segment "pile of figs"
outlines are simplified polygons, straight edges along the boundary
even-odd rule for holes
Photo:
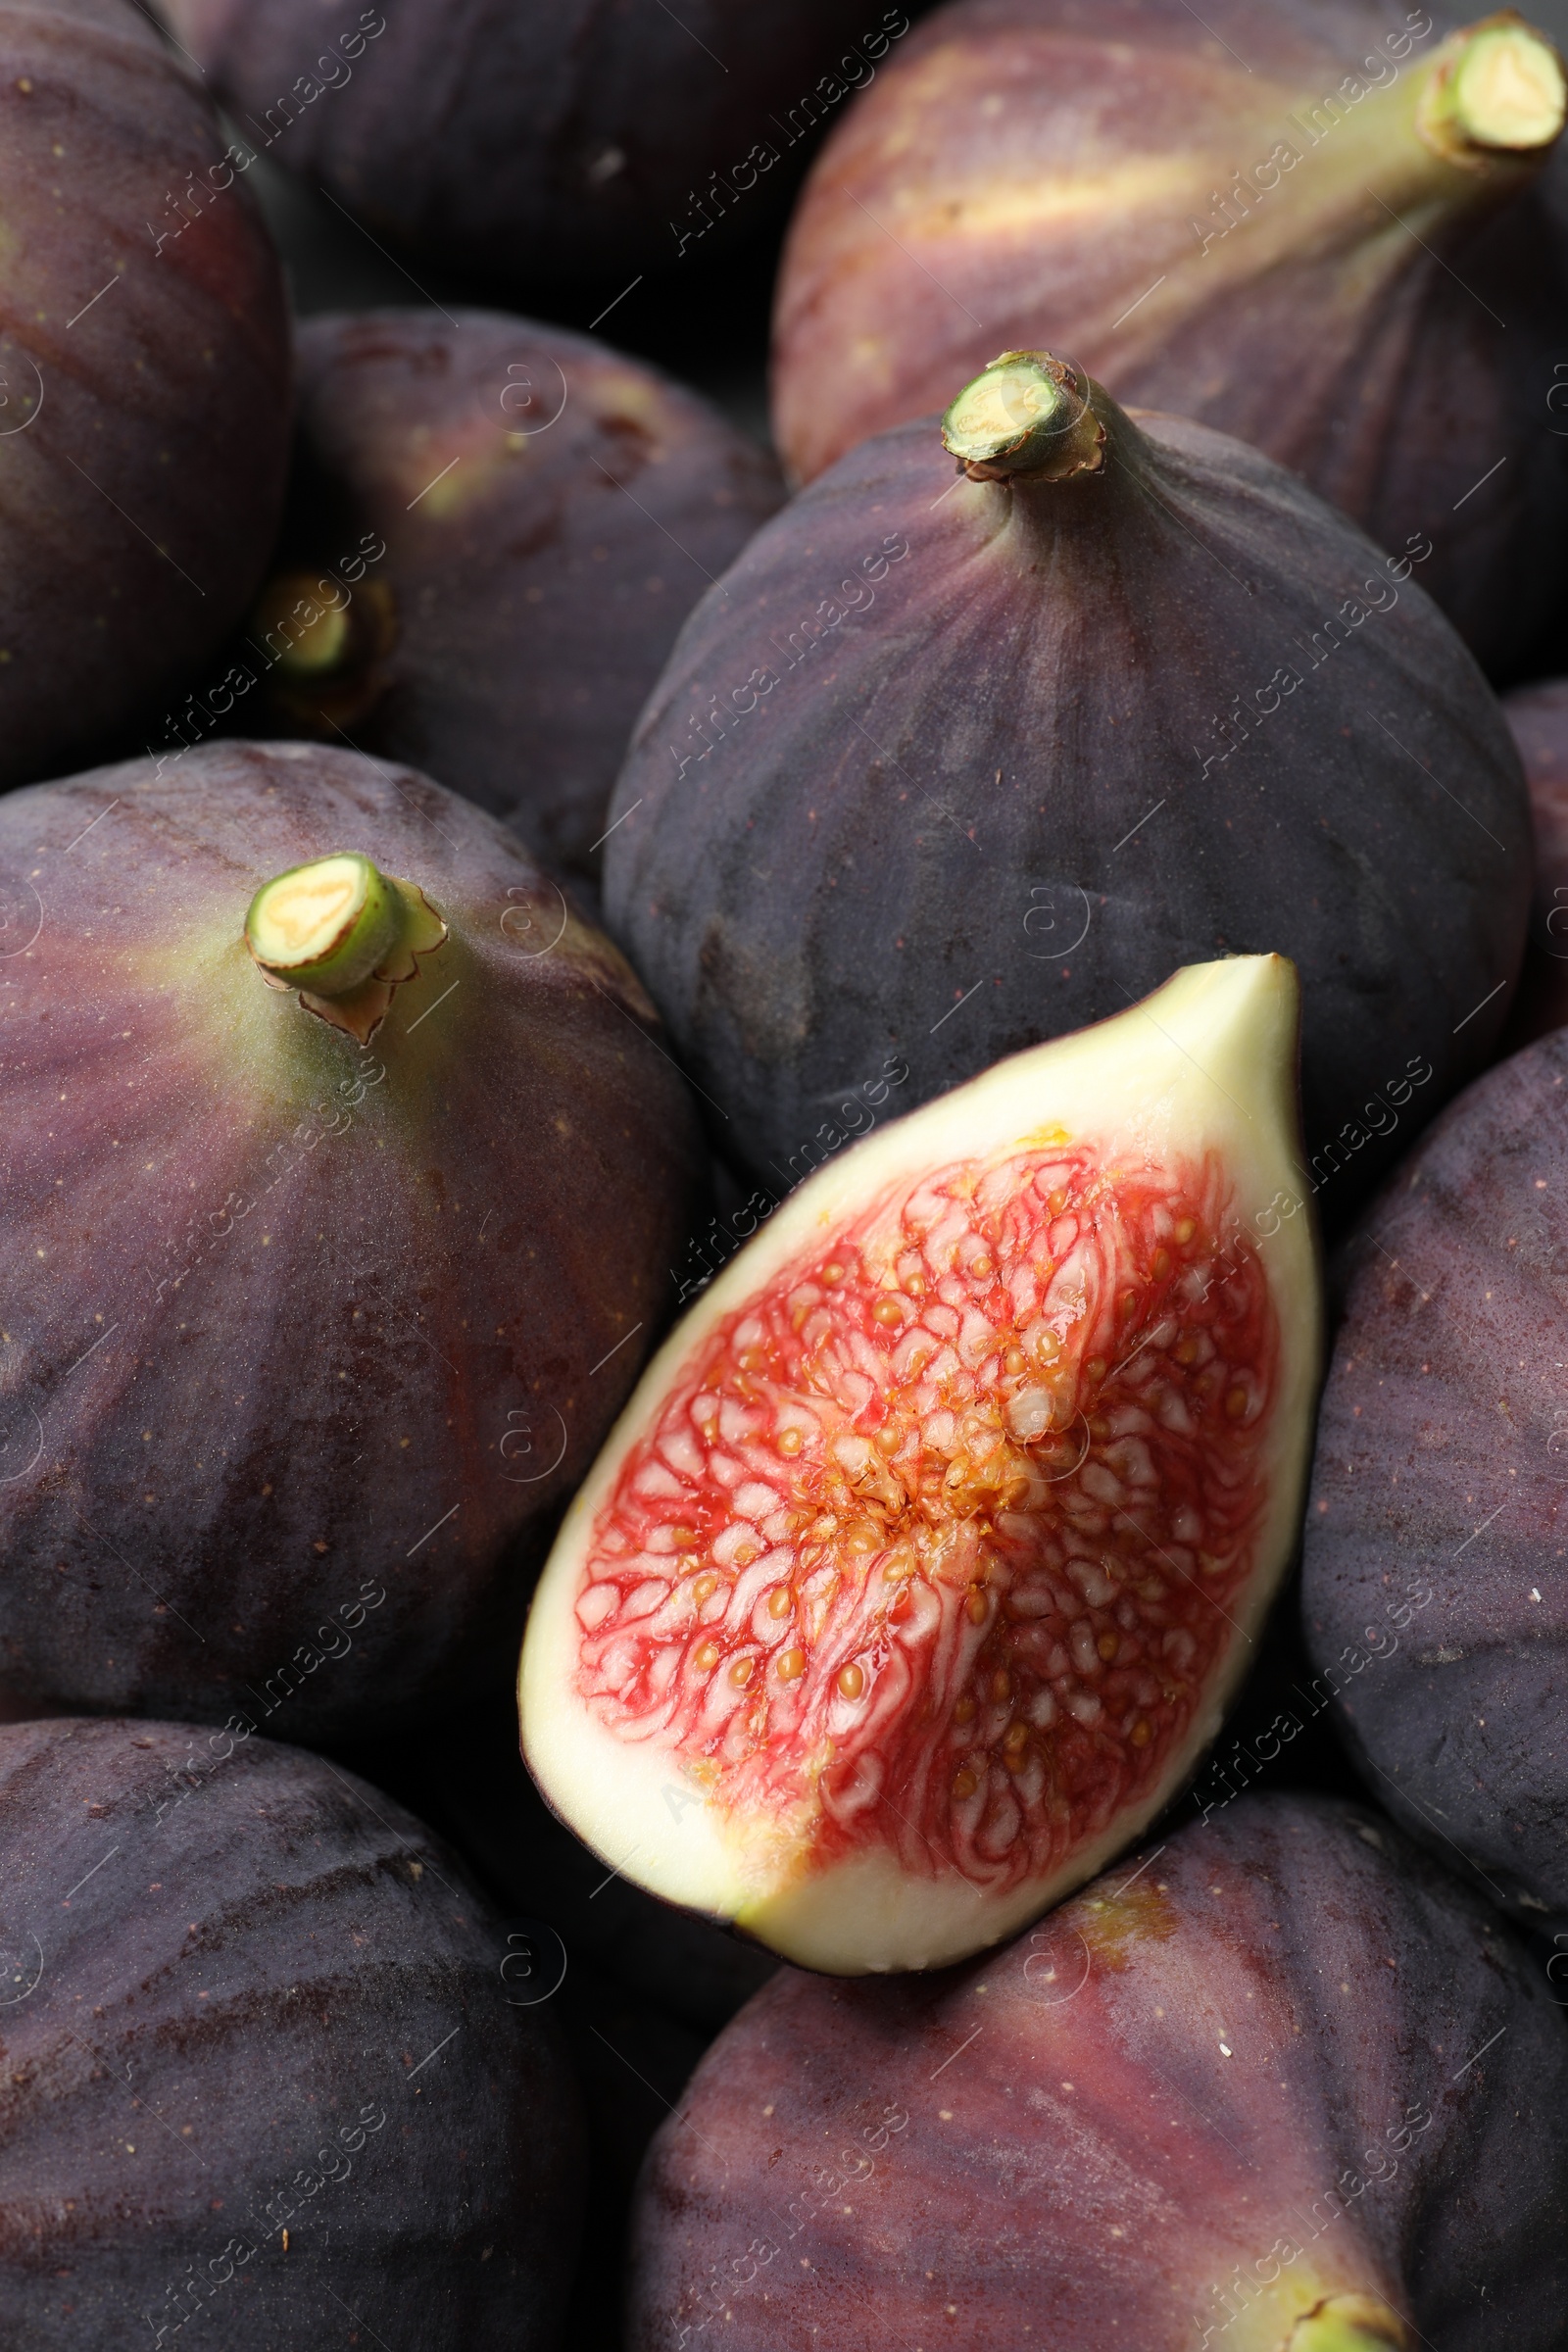
[[[7,304],[0,361],[0,2316],[40,2352],[373,2343],[400,2352],[1562,2352],[1568,2298],[1568,24],[1355,0],[982,0],[880,11],[844,0],[314,8],[303,0],[0,0]]]

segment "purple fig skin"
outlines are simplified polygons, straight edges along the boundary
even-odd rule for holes
[[[1126,416],[1096,387],[1108,436],[1105,467],[1054,483],[956,481],[933,418],[897,428],[853,451],[764,527],[690,617],[639,724],[614,793],[605,853],[605,918],[648,985],[698,1085],[729,1114],[724,1140],[769,1186],[795,1183],[867,1118],[855,1090],[894,1051],[913,1073],[899,1107],[912,1107],[1013,1052],[1118,1012],[1183,964],[1232,951],[1289,954],[1303,983],[1304,1184],[1327,1221],[1340,1223],[1434,1108],[1489,1060],[1523,951],[1531,883],[1528,801],[1515,750],[1485,679],[1420,587],[1421,554],[1386,559],[1344,517],[1249,446],[1173,416]]]
[[[246,134],[297,174],[325,188],[381,235],[499,286],[586,278],[674,265],[692,241],[767,215],[793,144],[873,71],[909,20],[876,0],[692,0],[673,13],[655,0],[573,0],[550,9],[499,0],[431,0],[330,14],[316,0],[159,0],[176,38],[197,55]]]
[[[417,773],[319,747],[221,744],[192,751],[164,775],[133,761],[0,802],[0,872],[34,932],[0,960],[0,1081],[6,1104],[0,1223],[9,1274],[0,1347],[0,1685],[35,1699],[222,1720],[235,1707],[297,1736],[361,1731],[511,1673],[534,1558],[628,1391],[664,1313],[702,1165],[695,1114],[635,977],[501,826]],[[264,983],[242,937],[251,895],[293,865],[346,848],[424,890],[452,935],[401,988],[368,1049]]]
[[[49,2352],[115,2352],[132,2342],[164,2343],[193,2320],[223,2352],[273,2352],[281,2344],[353,2341],[417,2309],[419,2352],[546,2352],[557,2343],[582,2214],[582,2105],[552,2009],[514,2003],[504,1934],[446,1847],[379,1791],[300,1750],[162,1722],[68,1719],[0,1729],[0,1873],[5,1886],[1,1992],[6,2066],[0,2163],[0,2326],[8,2342]]]
[[[1555,679],[1516,690],[1501,705],[1520,754],[1529,788],[1535,848],[1536,882],[1525,960],[1503,1041],[1504,1051],[1513,1051],[1568,1022],[1568,679]]]
[[[1526,1926],[1568,1913],[1568,1443],[1561,1377],[1568,1354],[1568,1032],[1557,1030],[1493,1069],[1446,1111],[1375,1203],[1347,1250],[1347,1301],[1324,1396],[1305,1535],[1302,1602],[1309,1651],[1377,1796],[1450,1865],[1468,1864],[1478,1883]]]
[[[628,2352],[701,2345],[708,2330],[735,2352],[801,2352],[852,2342],[865,2352],[1037,2346],[1044,2352],[1187,2352],[1201,2344],[1274,2352],[1321,2297],[1361,2293],[1394,2307],[1409,2329],[1375,2341],[1461,2352],[1551,2352],[1568,2284],[1568,2022],[1482,1904],[1359,1808],[1291,1796],[1248,1799],[1112,1870],[1011,1946],[932,1978],[836,1982],[782,1969],[715,2041],[648,2157],[635,2219]]]
[[[0,7],[0,215],[6,221],[6,316],[0,342],[0,788],[65,770],[119,739],[145,710],[182,686],[241,616],[258,583],[276,528],[286,465],[289,413],[288,330],[281,269],[247,189],[235,179],[210,100],[129,0],[7,0]]]
[[[1527,677],[1568,602],[1568,448],[1548,408],[1568,288],[1568,233],[1534,156],[1442,157],[1399,119],[1370,128],[1380,107],[1400,117],[1451,26],[1480,19],[1377,0],[1239,0],[1196,12],[1181,0],[961,0],[927,17],[829,133],[792,222],[774,314],[774,436],[795,478],[809,480],[856,441],[939,406],[1000,350],[1048,346],[1102,379],[1124,404],[1175,412],[1255,443],[1394,550],[1422,530],[1437,543],[1425,583],[1493,676]]]
[[[273,572],[328,575],[340,551],[379,541],[385,552],[354,593],[370,617],[345,667],[291,680],[284,665],[269,671],[266,725],[408,760],[514,824],[537,854],[558,864],[591,869],[618,765],[635,720],[693,604],[782,502],[783,487],[771,459],[700,399],[645,365],[566,331],[470,309],[452,323],[426,311],[315,318],[299,333],[300,389],[292,512]],[[260,732],[253,703],[236,706],[235,729]],[[327,582],[317,601],[324,612],[343,592]]]

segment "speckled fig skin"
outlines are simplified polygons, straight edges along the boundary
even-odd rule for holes
[[[1448,1109],[1376,1201],[1347,1250],[1347,1304],[1323,1399],[1306,1530],[1302,1604],[1309,1648],[1377,1794],[1450,1866],[1467,1861],[1478,1883],[1529,1925],[1548,1911],[1568,1927],[1568,1420],[1562,1402],[1568,1333],[1568,1032],[1557,1030],[1494,1068]]]
[[[655,0],[569,0],[552,9],[501,0],[432,0],[330,13],[316,0],[159,0],[162,16],[201,61],[243,129],[291,171],[326,188],[378,231],[484,281],[515,286],[669,267],[707,228],[758,224],[778,207],[792,146],[872,71],[907,16],[862,0],[692,0],[673,14]],[[843,50],[855,53],[842,80],[832,74]]]
[[[266,672],[266,691],[236,704],[229,726],[340,741],[334,722],[365,750],[412,762],[514,824],[539,855],[578,868],[589,865],[630,730],[692,605],[783,500],[773,462],[690,391],[595,340],[480,310],[460,312],[456,325],[425,309],[313,318],[299,334],[300,400],[290,514],[272,570],[309,578],[325,574],[320,609],[342,603],[333,568],[343,551],[382,544],[346,611],[356,634],[345,666],[296,683],[276,664]]]
[[[1175,417],[1124,415],[1096,387],[1108,437],[1104,468],[1056,483],[956,481],[933,418],[901,427],[856,449],[762,530],[691,616],[640,723],[617,785],[605,853],[606,921],[637,965],[700,1086],[730,1114],[723,1136],[767,1184],[793,1183],[855,1128],[855,1089],[896,1049],[913,1073],[900,1106],[910,1107],[1020,1048],[1118,1012],[1180,965],[1229,952],[1280,952],[1296,959],[1303,986],[1302,1083],[1309,1187],[1331,1225],[1452,1090],[1487,1062],[1523,951],[1531,879],[1527,799],[1514,748],[1478,669],[1421,589],[1423,546],[1396,563],[1275,465],[1240,443]]]
[[[1529,789],[1536,855],[1536,882],[1525,960],[1504,1039],[1505,1047],[1516,1048],[1568,1023],[1568,679],[1559,678],[1516,690],[1504,699],[1502,708],[1520,754]]]
[[[161,1722],[65,1720],[0,1729],[0,2028],[6,2065],[0,2102],[0,2323],[8,2342],[50,2352],[101,2352],[182,2340],[185,2324],[228,2352],[273,2352],[282,2343],[366,2341],[417,2310],[420,2352],[547,2352],[556,2345],[582,2211],[582,2107],[551,2007],[513,2005],[505,1936],[443,1844],[379,1791],[298,1749]]]
[[[1540,158],[1439,158],[1400,120],[1448,30],[1489,13],[1406,8],[1396,0],[1236,0],[1195,12],[1180,0],[961,0],[921,23],[829,134],[792,223],[775,315],[775,434],[791,469],[808,480],[858,439],[946,403],[956,385],[1006,347],[1050,346],[1101,377],[1122,402],[1183,414],[1255,443],[1396,550],[1420,529],[1437,543],[1425,582],[1493,675],[1521,677],[1555,625],[1568,586],[1568,449],[1547,410],[1568,285],[1568,235],[1538,181]]]
[[[67,769],[103,748],[198,666],[240,616],[259,580],[277,522],[288,445],[288,334],[281,270],[251,198],[223,159],[224,142],[209,99],[129,0],[7,0],[0,8],[0,215],[6,224],[0,377],[0,788]]]
[[[391,1719],[511,1670],[534,1554],[597,1449],[667,1307],[668,1271],[689,1229],[699,1145],[689,1100],[632,973],[496,821],[414,772],[319,747],[219,745],[193,751],[163,774],[131,761],[0,803],[0,855],[16,945],[0,961],[4,1306],[0,1362],[0,1686],[88,1709],[178,1710],[210,1722],[242,1705],[313,1740]],[[368,1050],[265,984],[243,942],[246,908],[260,883],[310,858],[352,847],[426,892],[452,935],[403,987]]]
[[[738,2352],[798,2352],[852,2342],[866,2352],[1037,2346],[1044,2352],[1281,2351],[1297,2319],[1330,2296],[1377,2297],[1409,2330],[1335,2341],[1477,2352],[1547,2352],[1557,2344],[1568,2259],[1568,2028],[1541,1983],[1479,1902],[1359,1808],[1294,1797],[1244,1800],[1110,1872],[1004,1951],[934,1978],[840,1984],[782,1969],[717,2039],[650,2153],[638,2198],[628,2352],[718,2339]]]

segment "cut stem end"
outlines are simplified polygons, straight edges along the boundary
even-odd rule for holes
[[[1453,34],[1436,59],[1418,108],[1418,128],[1428,144],[1453,161],[1481,164],[1491,157],[1542,157],[1559,137],[1568,119],[1568,77],[1556,49],[1510,8]]]
[[[290,869],[263,886],[251,903],[245,925],[246,945],[264,979],[274,989],[298,988],[302,1005],[366,1044],[386,1013],[395,987],[417,974],[418,956],[440,948],[448,937],[447,927],[416,886],[383,874],[361,853],[338,853]]]
[[[1025,476],[1054,481],[1102,466],[1105,433],[1090,400],[1088,382],[1069,365],[1044,352],[1004,352],[961,391],[942,419],[942,441],[973,481],[1000,481]]]

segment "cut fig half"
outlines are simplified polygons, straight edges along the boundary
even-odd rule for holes
[[[1287,958],[1250,956],[1189,967],[1113,1020],[1023,1053],[857,1146],[802,1186],[704,1295],[650,1366],[567,1516],[537,1592],[523,1648],[519,1690],[524,1755],[549,1801],[610,1865],[671,1902],[729,1921],[801,1965],[845,1974],[940,1966],[1004,1938],[1099,1870],[1164,1805],[1214,1734],[1297,1540],[1321,1346],[1317,1258],[1300,1171],[1297,1096],[1298,979]]]

